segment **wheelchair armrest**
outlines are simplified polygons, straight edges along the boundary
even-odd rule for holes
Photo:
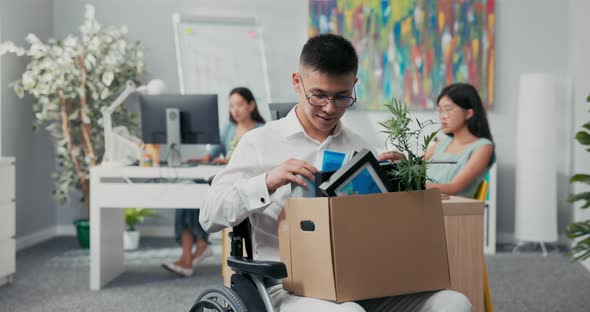
[[[277,279],[282,279],[287,277],[287,273],[286,266],[282,262],[266,261],[259,261],[246,258],[242,257],[229,257],[227,260],[228,267],[229,266],[236,271],[249,273],[257,275],[263,277]]]

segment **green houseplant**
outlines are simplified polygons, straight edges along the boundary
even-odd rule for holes
[[[568,225],[566,229],[566,234],[568,238],[577,240],[572,247],[570,254],[576,261],[582,261],[590,258],[590,220],[584,220],[586,221],[575,222]],[[588,147],[586,150],[590,152],[590,122],[588,122],[583,125],[583,129],[577,132],[575,139],[583,146]],[[579,201],[582,203],[581,209],[586,209],[590,207],[590,192],[584,192],[582,193],[570,195],[569,200],[572,204]],[[571,183],[581,183],[590,184],[590,174],[576,174],[570,178]],[[590,95],[586,100],[590,103]]]
[[[421,122],[417,119],[412,118],[407,106],[397,99],[393,99],[391,103],[384,104],[393,115],[389,120],[379,123],[385,130],[381,131],[387,135],[385,146],[390,145],[406,156],[397,165],[395,169],[388,173],[394,185],[394,191],[403,191],[424,190],[426,182],[429,181],[427,174],[427,163],[423,156],[429,145],[438,133],[438,130],[429,134],[424,134],[427,128],[435,124],[432,120]]]
[[[137,225],[145,220],[146,217],[157,216],[157,215],[154,211],[150,209],[140,208],[127,208],[124,213],[125,215],[126,229],[124,233],[124,250],[130,250],[137,249],[139,244],[140,234],[137,229]]]
[[[103,125],[101,111],[108,106],[125,87],[129,79],[139,85],[144,72],[143,54],[139,42],[127,42],[127,27],[101,27],[95,17],[94,6],[87,5],[79,36],[69,35],[63,40],[50,39],[44,42],[33,34],[27,35],[25,39],[30,46],[26,48],[17,46],[12,42],[3,42],[0,46],[0,55],[8,53],[29,57],[30,61],[20,79],[10,83],[17,95],[22,98],[27,93],[33,96],[34,127],[44,127],[54,138],[56,157],[58,161],[58,168],[52,176],[55,181],[54,197],[60,204],[65,205],[71,190],[80,190],[87,212],[89,207],[89,168],[101,162],[104,149]],[[136,115],[122,108],[113,115],[113,123],[122,124],[133,130],[138,123]],[[81,242],[83,246],[88,244]]]

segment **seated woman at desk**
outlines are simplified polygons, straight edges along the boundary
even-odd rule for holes
[[[495,160],[493,141],[485,111],[480,97],[477,91],[472,85],[464,83],[455,83],[444,87],[437,99],[437,106],[442,132],[444,133],[436,143],[430,145],[424,156],[426,160],[441,162],[428,165],[427,176],[434,181],[426,184],[426,189],[439,188],[444,195],[455,195],[472,198],[475,194],[478,186],[485,178],[487,171],[493,164]],[[390,159],[397,160],[404,156],[394,152],[389,152],[380,155],[380,160]],[[447,165],[443,162],[455,162]]]
[[[444,134],[434,145],[430,146],[425,155],[425,159],[442,162],[453,161],[457,164],[432,164],[428,166],[427,175],[436,183],[427,183],[426,188],[439,188],[443,194],[463,196],[470,198],[474,196],[479,185],[485,178],[486,173],[495,161],[493,140],[484,108],[480,97],[477,91],[472,85],[464,83],[456,83],[448,86],[443,89],[437,99],[438,111],[442,130]]]
[[[215,147],[202,158],[189,160],[189,162],[212,162],[218,164],[227,164],[231,156],[233,150],[237,144],[241,136],[250,130],[264,125],[265,121],[258,111],[256,102],[252,93],[249,89],[243,87],[239,87],[232,90],[229,97],[230,107],[229,122],[222,131],[220,136],[221,144]],[[164,268],[177,274],[184,277],[192,276],[193,272],[193,267],[205,258],[212,255],[208,240],[208,233],[204,231],[199,222],[199,209],[176,209],[175,214],[175,234],[176,240],[182,247],[182,256],[175,262],[161,264]],[[193,244],[196,244],[196,252],[192,252]]]
[[[230,110],[229,121],[221,132],[220,140],[221,144],[217,145],[202,158],[189,160],[195,162],[212,162],[218,164],[227,164],[232,152],[242,135],[255,128],[263,126],[265,122],[264,118],[259,113],[255,99],[252,93],[248,88],[243,87],[239,87],[233,89],[230,93]]]

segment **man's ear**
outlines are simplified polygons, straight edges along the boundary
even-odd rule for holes
[[[292,74],[292,82],[294,90],[296,93],[300,94],[301,90],[300,86],[301,82],[300,78],[299,73],[295,72],[293,73]]]

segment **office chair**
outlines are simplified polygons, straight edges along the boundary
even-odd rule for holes
[[[489,185],[487,181],[485,180],[483,180],[479,185],[474,196],[474,199],[485,202],[486,200],[487,195],[489,187]]]
[[[493,306],[491,296],[491,291],[489,285],[489,281],[487,269],[487,263],[484,257],[484,310],[487,312],[493,312]],[[475,195],[474,199],[485,202],[488,193],[489,185],[487,181],[483,180],[478,187]]]
[[[231,277],[231,287],[227,287],[219,285],[212,286],[204,290],[199,296],[189,312],[203,312],[207,311],[226,312],[245,312],[249,311],[262,312],[275,312],[266,289],[287,276],[286,266],[280,262],[253,260],[252,253],[251,226],[248,218],[235,226],[229,234],[231,242],[231,251],[226,263],[235,272]],[[246,256],[242,255],[245,249]],[[208,183],[211,184],[212,177]]]

